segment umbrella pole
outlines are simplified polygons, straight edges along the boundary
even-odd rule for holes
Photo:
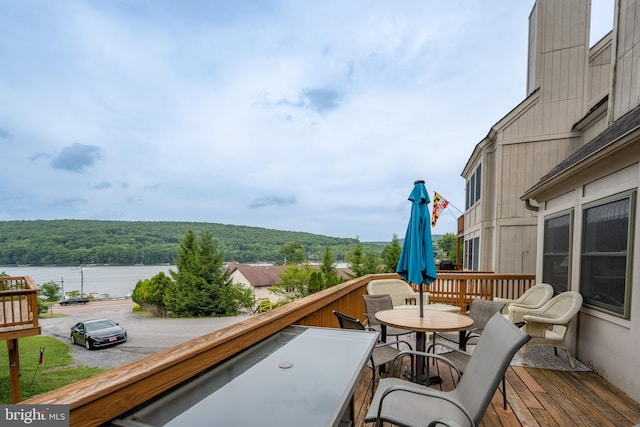
[[[419,309],[419,317],[424,317],[423,314],[424,307],[423,304],[423,285],[422,283],[418,286],[420,286],[419,299],[420,308]]]

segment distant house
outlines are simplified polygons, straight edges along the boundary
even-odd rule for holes
[[[239,284],[252,288],[255,300],[267,300],[275,302],[283,299],[282,295],[277,295],[269,291],[270,287],[280,280],[280,274],[285,270],[286,266],[282,265],[257,265],[232,263],[227,267],[233,282]],[[343,280],[347,280],[351,278],[348,274],[352,271],[346,268],[337,268],[338,276]]]
[[[280,275],[287,266],[281,265],[265,265],[235,264],[230,264],[228,268],[231,277],[234,283],[240,284],[252,288],[255,300],[262,300],[279,301],[281,297],[270,292],[268,288],[272,286],[280,279]]]

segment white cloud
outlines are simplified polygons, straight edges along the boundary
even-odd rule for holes
[[[429,192],[436,190],[456,206],[463,206],[464,183],[459,174],[476,143],[484,137],[492,125],[524,98],[525,92],[528,15],[534,2],[463,1],[437,2],[332,1],[324,2],[269,1],[224,2],[220,1],[88,2],[63,0],[52,3],[29,1],[3,2],[0,8],[0,99],[0,137],[6,178],[0,183],[1,219],[68,218],[198,221],[219,222],[360,238],[364,240],[390,240],[393,234],[404,235],[409,213],[408,197],[415,179],[426,179]],[[455,232],[457,212],[441,214],[435,233]]]

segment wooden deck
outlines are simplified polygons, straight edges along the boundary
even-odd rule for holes
[[[512,366],[507,370],[507,393],[508,403],[507,410],[503,409],[501,386],[496,392],[491,403],[484,416],[481,425],[485,427],[520,426],[571,426],[618,427],[633,426],[640,422],[640,403],[636,402],[596,374],[581,372],[569,372]],[[364,416],[367,412],[371,396],[371,370],[367,369],[355,394],[356,426],[372,426],[364,422]],[[444,383],[433,387],[445,390],[453,388],[453,378],[447,368],[439,370]]]

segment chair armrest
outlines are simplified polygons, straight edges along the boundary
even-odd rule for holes
[[[530,321],[526,322],[523,328],[526,333],[532,337],[536,337],[543,338],[546,336],[546,332],[549,325],[545,322]],[[524,317],[529,317],[528,315]]]
[[[407,345],[410,351],[414,350],[413,349],[410,343],[404,340],[393,340],[395,341],[385,342],[381,342],[375,345],[376,348],[388,346],[394,346],[398,344],[402,343]]]
[[[522,319],[529,323],[542,323],[548,325],[565,325],[567,322],[563,319],[544,317],[546,316],[538,316],[531,314],[524,314]]]
[[[495,302],[499,302],[505,304],[505,305],[501,311],[501,313],[506,314],[508,314],[508,308],[511,304],[515,302],[516,300],[498,297],[494,297],[493,300]]]
[[[427,387],[422,387],[418,388],[412,387],[408,387],[401,385],[395,385],[384,391],[380,399],[377,414],[377,418],[379,421],[385,398],[392,393],[397,392],[403,392],[416,394],[431,398],[438,399],[448,402],[458,410],[466,417],[469,422],[469,425],[476,426],[468,410],[458,401],[440,391],[431,389]],[[429,426],[435,426],[439,423],[443,423],[451,427],[459,427],[459,424],[449,419],[441,418],[430,423]]]
[[[427,348],[427,353],[432,354],[434,347],[439,346],[437,347],[442,347],[448,350],[448,352],[453,352],[458,353],[470,358],[472,354],[460,349],[445,344],[439,343],[433,343]],[[452,361],[445,356],[441,356],[436,359],[442,360],[443,358],[445,363],[454,368],[458,374],[458,381],[462,374],[462,370]]]
[[[525,315],[536,315],[540,313],[540,309],[532,309],[525,306],[520,306],[516,304],[512,304],[508,306],[508,315],[509,319],[514,323],[522,322]]]
[[[365,315],[365,320],[363,323],[367,330],[371,331],[375,331],[380,332],[379,329],[377,329],[372,326],[371,325],[370,319],[375,319],[375,317],[374,316],[370,316],[366,313],[363,313],[364,317]],[[378,324],[377,325],[380,329],[380,325]]]
[[[454,363],[445,357],[438,354],[413,350],[405,350],[397,354],[392,363],[392,369],[394,369],[395,365],[398,360],[402,360],[403,357],[409,355],[412,359],[414,356],[418,356],[432,358],[440,360],[446,364],[454,369],[458,375],[459,379],[462,375],[462,373]]]
[[[450,427],[462,427],[462,426],[453,420],[446,418],[440,418],[438,419],[433,421],[428,424],[428,427],[435,427],[440,425],[444,425]]]

